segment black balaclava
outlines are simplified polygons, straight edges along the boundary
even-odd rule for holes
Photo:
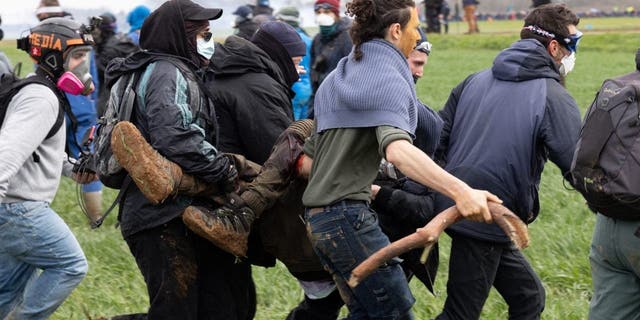
[[[266,32],[256,32],[250,41],[267,53],[272,60],[280,67],[287,85],[289,88],[299,80],[299,75],[292,60],[292,59],[286,49],[277,39]]]
[[[156,10],[150,14],[143,24],[141,29],[140,38],[140,47],[145,50],[178,56],[186,59],[198,66],[200,65],[200,60],[197,56],[197,51],[190,48],[187,38],[187,32],[185,28],[185,22],[179,5],[177,1],[167,1]],[[194,37],[194,47],[195,49],[195,35]]]

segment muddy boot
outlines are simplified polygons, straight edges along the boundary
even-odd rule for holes
[[[182,217],[183,221],[191,231],[208,240],[221,249],[238,257],[246,257],[248,248],[248,239],[251,225],[255,219],[255,215],[251,209],[245,205],[243,200],[234,193],[227,195],[225,204],[220,208],[213,210],[200,206],[190,206],[183,212]]]
[[[132,123],[123,120],[115,126],[112,132],[111,145],[113,153],[120,164],[129,174],[134,182],[149,201],[155,204],[161,203],[167,198],[178,193],[193,195],[210,192],[214,194],[216,190],[190,175],[184,173],[178,165],[168,160],[153,149]]]

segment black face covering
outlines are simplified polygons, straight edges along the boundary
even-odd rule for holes
[[[284,76],[286,82],[289,88],[299,80],[299,76],[293,62],[286,49],[276,38],[265,32],[257,32],[252,39],[252,42],[266,52],[269,56],[280,68]]]
[[[185,58],[193,62],[194,64],[199,65],[199,61],[196,56],[195,62],[193,53],[189,46],[187,32],[185,28],[185,22],[178,1],[167,1],[156,10],[152,12],[142,25],[140,36],[140,47],[146,50],[173,55]],[[195,44],[195,35],[193,40]]]

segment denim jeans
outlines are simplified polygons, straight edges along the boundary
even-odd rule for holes
[[[0,204],[0,319],[37,319],[47,319],[82,280],[88,269],[87,261],[76,239],[64,221],[44,202],[28,201],[24,202]]]
[[[308,235],[315,250],[325,268],[331,274],[350,313],[348,319],[414,319],[410,309],[415,301],[409,289],[407,281],[397,259],[379,268],[356,287],[351,289],[347,284],[351,271],[359,264],[372,254],[390,243],[387,236],[383,234],[379,226],[376,213],[371,210],[365,202],[347,200],[325,207],[323,211],[312,215],[306,210],[305,216]]]

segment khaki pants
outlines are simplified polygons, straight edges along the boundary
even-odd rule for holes
[[[466,21],[467,21],[469,29],[468,28],[468,33],[480,32],[479,31],[477,25],[475,13],[476,9],[476,5],[466,5],[468,6],[464,6],[464,16]]]

